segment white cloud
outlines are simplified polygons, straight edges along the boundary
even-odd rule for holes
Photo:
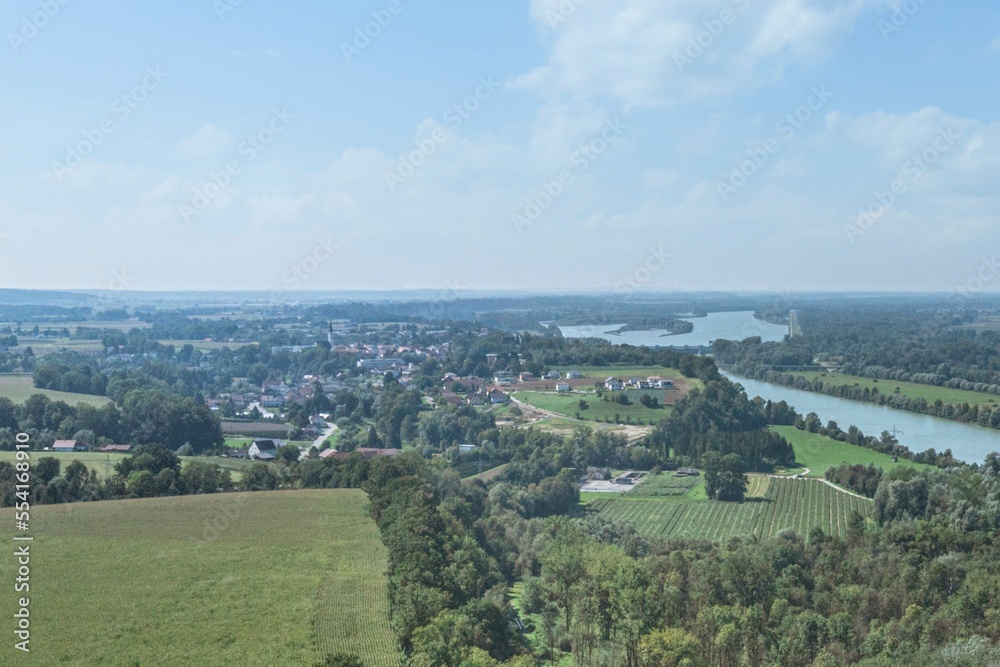
[[[201,157],[220,154],[232,145],[232,139],[230,135],[213,124],[206,124],[195,135],[180,142],[175,150],[177,154],[188,157]]]
[[[770,70],[779,70],[804,58],[824,57],[844,36],[860,12],[878,0],[776,0],[757,2],[746,0],[679,0],[667,3],[657,0],[590,0],[556,23],[552,19],[566,3],[555,0],[533,0],[530,13],[542,31],[553,27],[547,62],[514,80],[515,88],[535,89],[548,98],[576,100],[607,96],[629,107],[659,106],[692,97],[725,94],[747,87]]]

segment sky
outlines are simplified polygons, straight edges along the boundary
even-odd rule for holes
[[[326,3],[301,0],[173,0],[169,3],[62,0],[5,0],[0,8],[0,286],[12,288],[142,290],[259,290],[291,294],[309,290],[500,289],[648,292],[683,290],[841,291],[994,291],[1000,288],[1000,8],[993,1],[879,0],[395,0]]]

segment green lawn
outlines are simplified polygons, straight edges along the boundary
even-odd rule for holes
[[[600,399],[594,394],[569,393],[563,394],[551,392],[519,391],[514,394],[517,399],[536,407],[574,419],[578,411],[581,420],[603,423],[608,419],[614,420],[616,413],[623,423],[630,416],[633,424],[649,425],[651,420],[658,422],[670,415],[672,407],[648,408],[638,403],[639,392],[627,392],[634,401],[631,405],[623,405]],[[581,411],[578,406],[580,399],[587,401],[589,408]],[[660,391],[661,395],[667,393]]]
[[[837,466],[845,462],[852,464],[861,464],[866,465],[870,463],[887,470],[900,466],[908,466],[923,470],[933,468],[927,465],[914,463],[905,459],[894,462],[891,456],[866,448],[844,443],[821,435],[798,430],[793,426],[777,426],[771,428],[788,440],[793,446],[797,464],[810,470],[809,477],[824,477],[826,470],[832,466]]]
[[[63,401],[74,406],[80,402],[100,407],[112,401],[108,397],[48,390],[35,388],[33,384],[33,379],[31,375],[10,374],[0,374],[0,397],[5,397],[17,404],[22,404],[31,396],[35,394],[42,394],[54,401]]]
[[[74,666],[279,665],[311,667],[333,652],[357,653],[368,667],[401,667],[402,659],[389,624],[386,582],[387,555],[374,522],[369,518],[365,493],[355,490],[312,490],[304,491],[206,495],[32,507],[31,514],[31,663]],[[0,558],[0,578],[13,583],[18,562],[12,557]],[[13,527],[12,510],[0,511],[4,526]],[[13,616],[13,591],[5,599]],[[12,639],[2,654],[13,656]]]
[[[630,497],[685,496],[699,485],[703,483],[704,479],[701,475],[690,477],[676,477],[673,472],[667,471],[657,475],[648,475],[629,493]]]
[[[859,385],[862,389],[866,387],[870,389],[877,388],[882,395],[890,396],[897,393],[911,399],[924,398],[929,404],[941,399],[942,403],[959,404],[964,403],[986,405],[1000,403],[1000,397],[987,393],[947,388],[908,382],[889,380],[880,380],[836,373],[817,371],[819,372],[794,372],[794,376],[804,376],[810,383],[818,378],[827,386],[850,386]]]

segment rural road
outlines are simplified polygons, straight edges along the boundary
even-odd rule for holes
[[[304,449],[303,455],[307,454],[310,448],[315,447],[319,451],[324,441],[331,436],[339,428],[334,424],[328,424],[327,428],[316,438],[312,444]]]

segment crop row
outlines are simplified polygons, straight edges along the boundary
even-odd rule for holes
[[[594,504],[594,510],[610,520],[631,522],[645,535],[722,541],[732,536],[752,534],[764,538],[773,536],[782,529],[790,528],[803,535],[814,527],[820,527],[826,534],[845,535],[849,514],[855,510],[865,515],[870,512],[870,502],[842,493],[817,480],[801,479],[770,479],[764,499],[750,499],[743,503],[705,502],[680,502],[667,498],[656,501],[638,501],[625,498],[603,499]]]

